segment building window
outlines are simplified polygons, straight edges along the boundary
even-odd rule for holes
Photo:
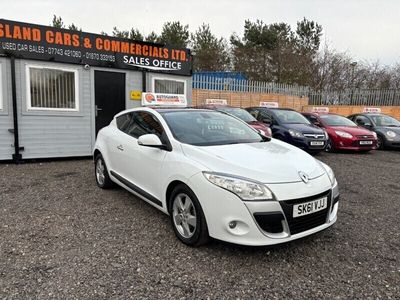
[[[51,68],[36,66],[27,66],[27,77],[28,109],[31,110],[48,110],[71,111],[79,111],[78,90],[78,77],[77,70],[55,68]]]
[[[185,88],[186,82],[182,80],[178,80],[162,79],[154,78],[154,91],[155,93],[174,94],[178,94],[185,95]]]

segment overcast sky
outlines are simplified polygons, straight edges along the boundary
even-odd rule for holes
[[[159,33],[164,22],[171,21],[179,21],[185,24],[189,24],[190,31],[194,32],[203,22],[209,23],[214,34],[228,38],[232,32],[243,33],[243,26],[246,19],[254,21],[258,19],[262,20],[266,23],[285,22],[295,28],[296,22],[304,17],[316,21],[324,27],[324,39],[334,48],[340,51],[346,51],[357,60],[376,61],[389,65],[400,62],[400,0],[383,0],[379,1],[365,0],[283,0],[279,1],[265,0],[196,0],[145,0],[141,1],[135,0],[126,1],[122,0],[70,0],[66,1],[58,0],[0,0],[1,8],[1,18],[40,24],[50,25],[53,14],[61,16],[66,24],[74,23],[85,31],[96,33],[103,31],[111,33],[113,26],[123,29],[137,28],[143,33],[148,34],[153,30]]]

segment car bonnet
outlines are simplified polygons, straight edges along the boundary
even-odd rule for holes
[[[208,146],[195,146],[186,144],[182,144],[182,150],[187,157],[205,166],[210,171],[234,175],[251,179],[264,183],[280,183],[301,182],[299,172],[303,172],[307,174],[310,180],[323,175],[325,171],[315,158],[300,149],[276,140],[271,141],[262,143],[248,143],[228,145]]]

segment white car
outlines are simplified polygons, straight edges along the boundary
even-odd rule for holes
[[[339,194],[337,182],[331,168],[300,149],[278,140],[266,138],[242,121],[225,113],[216,111],[184,108],[157,108],[142,107],[120,112],[110,124],[99,132],[94,150],[96,183],[100,188],[108,188],[116,183],[170,216],[172,225],[177,237],[184,243],[190,245],[201,245],[208,241],[209,237],[233,243],[247,245],[270,245],[291,241],[323,230],[335,223],[337,217]]]

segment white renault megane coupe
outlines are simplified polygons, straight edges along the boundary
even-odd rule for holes
[[[184,108],[157,108],[141,107],[120,112],[108,126],[99,131],[94,150],[96,184],[102,188],[109,188],[116,183],[170,216],[175,235],[184,243],[190,245],[202,245],[212,238],[243,245],[270,245],[291,241],[325,229],[336,222],[339,196],[338,184],[330,167],[297,148],[281,141],[265,137],[242,121],[223,112]]]

